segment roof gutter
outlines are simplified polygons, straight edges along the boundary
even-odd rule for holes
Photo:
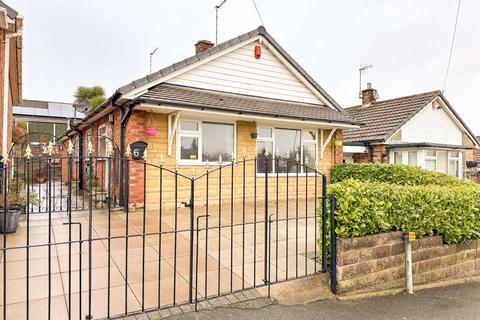
[[[147,99],[143,98],[141,99],[134,99],[135,103],[140,104],[148,104],[160,106],[164,106],[166,104],[186,109],[200,111],[206,111],[219,112],[229,114],[235,114],[245,116],[251,116],[256,117],[260,116],[276,119],[287,119],[300,121],[305,122],[320,122],[327,123],[331,125],[339,124],[340,125],[346,125],[351,126],[348,128],[358,128],[364,124],[354,121],[330,120],[326,120],[310,118],[290,116],[282,116],[259,112],[232,111],[212,106],[191,103],[179,102],[167,100]]]

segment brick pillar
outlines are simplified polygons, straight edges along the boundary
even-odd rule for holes
[[[143,172],[144,166],[142,161],[130,161],[128,176],[129,182],[129,206],[143,206],[144,200],[144,188],[143,186],[145,178]],[[136,141],[146,141],[145,131],[147,122],[147,112],[145,111],[134,110],[128,121],[126,129],[126,145],[130,144]]]
[[[335,134],[334,140],[333,144],[337,140],[342,141],[342,145],[338,146],[335,146],[335,143],[334,146],[334,164],[339,164],[343,162],[343,130],[337,130]]]

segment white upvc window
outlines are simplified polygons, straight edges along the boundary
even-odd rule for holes
[[[420,149],[416,150],[393,150],[390,154],[390,163],[401,164],[406,164],[412,166],[419,166],[431,171],[440,172],[460,178],[462,178],[462,155],[461,151],[452,150],[430,149]]]
[[[448,154],[448,174],[452,176],[455,176],[461,178],[461,152],[459,151],[449,151]]]
[[[425,150],[425,169],[433,171],[437,171],[437,155],[436,150]]]
[[[277,161],[273,155],[268,163],[268,173],[291,174],[296,174],[297,170],[296,158],[298,158],[301,164],[306,164],[308,158],[308,166],[314,168],[318,155],[318,137],[316,129],[303,129],[281,128],[263,126],[257,127],[257,173],[266,173],[266,165],[265,154],[268,150],[269,154],[278,156]],[[303,174],[306,171],[303,165],[298,167],[298,172]]]
[[[231,161],[235,154],[235,125],[232,123],[206,122],[194,120],[180,120],[179,123],[177,138],[177,160],[179,164],[201,164],[207,162],[218,162],[220,158],[225,162]]]
[[[411,166],[419,166],[419,161],[418,152],[417,150],[413,150],[405,151],[400,150],[398,151],[393,151],[392,160],[389,162],[396,164],[403,164]]]

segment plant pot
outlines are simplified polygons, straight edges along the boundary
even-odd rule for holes
[[[145,130],[145,134],[148,136],[152,137],[156,135],[157,131],[157,129],[155,128],[148,128]]]
[[[16,232],[20,216],[22,212],[22,208],[17,206],[13,207],[11,207],[7,209],[7,215],[5,219],[4,214],[4,210],[2,207],[0,210],[0,233],[4,234],[8,233],[12,233]],[[6,222],[5,224],[4,226],[4,222]]]

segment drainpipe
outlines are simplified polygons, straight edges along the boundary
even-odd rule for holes
[[[126,111],[124,105],[118,105],[112,102],[112,106],[119,109],[121,117],[120,130],[120,157],[123,157],[125,153],[125,138],[126,126],[131,115],[133,107],[134,106],[130,103],[125,106],[129,109]],[[120,174],[119,202],[120,206],[124,206],[124,184],[125,178],[124,180],[125,173],[124,166],[120,164],[120,171],[119,176]]]
[[[72,127],[73,130],[78,133],[78,137],[79,145],[78,149],[79,155],[79,159],[78,163],[79,169],[78,175],[79,185],[79,189],[83,191],[83,184],[84,176],[83,169],[84,165],[83,158],[83,140],[84,135],[82,130],[81,130],[77,127]]]
[[[365,146],[368,150],[369,154],[369,162],[372,163],[374,162],[373,152],[373,148],[372,147],[368,141],[363,141],[363,142]]]
[[[4,63],[3,86],[3,120],[2,143],[2,150],[4,158],[6,157],[8,150],[8,129],[9,99],[9,93],[10,89],[9,82],[9,73],[10,43],[10,39],[22,36],[22,29],[15,33],[10,33],[5,35],[4,46]]]

